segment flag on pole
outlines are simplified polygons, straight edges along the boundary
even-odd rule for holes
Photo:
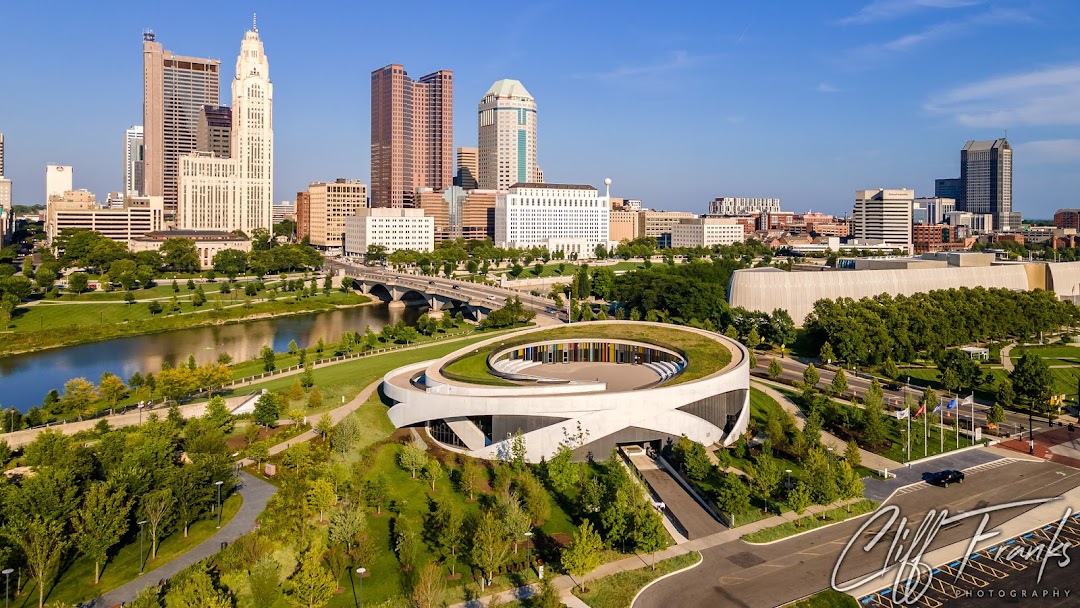
[[[967,397],[964,398],[961,404],[964,405],[973,405],[974,401],[973,394],[972,394]]]
[[[956,398],[952,398],[948,403],[946,407],[946,409],[950,410],[955,409],[958,407],[958,402]]]
[[[932,413],[938,413],[943,409],[943,405],[939,402],[938,406],[935,407],[932,411]]]
[[[914,416],[917,417],[926,413],[926,407],[925,403],[915,412]]]
[[[899,420],[907,419],[909,416],[909,410],[905,408],[906,409],[900,409],[895,411],[895,417]]]

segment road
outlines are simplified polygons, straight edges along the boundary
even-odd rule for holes
[[[461,300],[482,301],[489,308],[500,308],[507,297],[520,297],[525,307],[537,313],[538,321],[542,319],[552,322],[561,322],[559,312],[553,310],[553,302],[546,298],[538,297],[505,288],[447,278],[400,273],[381,268],[346,262],[336,259],[326,259],[326,265],[335,270],[344,269],[350,277],[393,281],[403,286],[425,293],[432,293]]]
[[[787,384],[801,382],[807,365],[800,361],[792,358],[778,358],[783,370],[779,380]],[[906,397],[916,403],[920,398],[925,388],[915,385],[910,386],[905,390],[902,384],[899,390],[883,389],[887,405],[903,403]],[[867,393],[871,379],[865,375],[858,375],[850,370],[845,370],[848,387],[844,397],[849,399],[853,396],[863,397]],[[1006,410],[1006,422],[1000,426],[1013,434],[1022,432],[1026,436],[1028,425],[1028,415]],[[818,387],[826,387],[831,383],[835,374],[835,368],[818,367],[820,378]],[[975,415],[977,421],[984,421],[986,413],[992,404],[976,400]],[[765,372],[774,357],[767,355],[759,355],[757,372]],[[1033,427],[1036,432],[1049,428],[1044,417],[1035,416]],[[961,406],[959,414],[963,422],[971,417],[971,406]],[[945,393],[938,393],[941,399],[946,399]]]
[[[828,588],[833,569],[846,544],[866,520],[856,519],[769,545],[754,545],[737,540],[703,550],[703,564],[692,570],[667,578],[646,589],[635,603],[633,608],[665,608],[669,606],[725,606],[753,608],[780,605]],[[920,484],[891,500],[909,520],[912,534],[930,509],[969,510],[1026,499],[1056,496],[1080,485],[1080,471],[1052,463],[1018,461],[987,470],[972,472],[964,483],[943,488]],[[845,581],[882,569],[891,544],[887,539],[872,550],[844,560],[838,571],[838,581]],[[931,550],[971,537],[976,527],[976,521],[968,520],[958,526],[940,531],[929,546]],[[988,529],[1025,512],[1029,507],[1015,507],[992,513]],[[862,537],[867,539],[882,526],[875,522]],[[948,468],[948,460],[942,458],[941,467]]]

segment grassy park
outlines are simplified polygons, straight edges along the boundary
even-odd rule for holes
[[[573,593],[592,608],[623,608],[630,605],[636,594],[648,584],[663,576],[698,564],[702,558],[699,552],[692,552],[657,562],[654,568],[644,568],[623,572],[588,582],[588,592],[582,592],[576,588]]]

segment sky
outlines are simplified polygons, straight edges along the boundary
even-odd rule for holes
[[[967,140],[1007,136],[1014,148],[1014,208],[1030,218],[1049,218],[1058,207],[1080,207],[1080,3],[1073,0],[779,0],[772,2],[616,2],[544,1],[513,3],[445,2],[222,2],[189,4],[57,1],[4,3],[0,41],[0,131],[5,134],[7,172],[18,204],[43,202],[45,163],[73,164],[75,186],[104,196],[121,188],[123,131],[142,122],[142,31],[152,29],[166,50],[222,60],[222,103],[231,104],[229,88],[241,39],[256,13],[274,84],[275,201],[290,200],[310,182],[341,177],[370,180],[370,71],[391,63],[401,63],[413,78],[444,68],[454,71],[454,146],[477,146],[476,105],[489,86],[501,77],[520,80],[538,102],[538,160],[548,182],[601,185],[610,176],[613,196],[641,199],[649,208],[703,212],[716,196],[781,197],[784,210],[850,214],[856,188],[914,188],[917,196],[932,196],[934,178],[959,176],[959,151]]]

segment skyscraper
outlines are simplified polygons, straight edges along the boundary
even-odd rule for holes
[[[537,123],[537,106],[535,100],[518,80],[503,79],[495,82],[484,95],[479,104],[478,116],[479,128],[479,187],[484,189],[508,190],[514,183],[540,183],[542,178],[537,166],[536,149]]]
[[[465,190],[478,189],[479,161],[478,156],[479,152],[477,148],[467,147],[459,147],[457,150],[457,172],[454,181],[454,185],[458,186]]]
[[[269,65],[256,27],[245,34],[236,64],[236,74],[232,82],[231,158],[221,158],[204,151],[180,156],[179,200],[177,222],[178,228],[197,230],[240,230],[248,234],[256,228],[272,229],[273,193],[273,136],[272,113],[273,86],[269,78]]]
[[[411,207],[417,188],[426,187],[440,191],[452,185],[453,169],[452,109],[453,103],[453,72],[443,69],[412,81],[402,65],[392,64],[371,73],[371,193],[372,207]]]
[[[914,191],[910,189],[875,189],[873,190],[857,190],[852,219],[852,237],[902,246],[910,253],[912,249],[912,214]]]
[[[200,111],[198,120],[196,136],[196,150],[203,152],[209,152],[224,158],[230,158],[231,152],[232,112],[229,106],[204,106]]]
[[[144,141],[144,194],[164,197],[166,216],[175,213],[177,205],[179,157],[196,150],[196,135],[199,112],[204,105],[219,105],[220,60],[180,56],[163,49],[152,31],[143,34],[144,98],[143,113]]]
[[[940,178],[935,180],[934,198],[948,198],[953,200],[959,202],[961,194],[960,178]]]
[[[975,214],[993,214],[993,230],[1005,230],[1011,228],[1020,228],[1020,214],[1012,211],[1012,150],[1007,140],[1003,138],[989,141],[968,141],[961,152],[960,198],[957,209]]]
[[[122,192],[126,195],[142,195],[144,188],[144,134],[142,125],[136,125],[125,130],[124,139],[123,164],[123,187]]]

